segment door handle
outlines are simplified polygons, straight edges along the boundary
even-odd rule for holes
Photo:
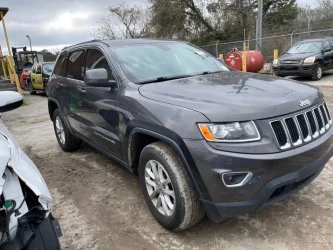
[[[77,87],[78,91],[82,93],[86,93],[86,91],[84,87]]]

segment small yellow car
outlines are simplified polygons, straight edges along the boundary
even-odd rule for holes
[[[53,70],[55,62],[41,62],[43,63],[38,63],[34,64],[32,68],[30,73],[30,77],[28,77],[28,89],[30,94],[32,95],[36,94],[36,91],[42,91],[46,93],[47,84],[49,77]]]

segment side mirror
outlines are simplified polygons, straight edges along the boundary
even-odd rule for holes
[[[16,92],[12,91],[0,91],[0,113],[10,111],[19,107],[23,104],[23,96],[20,94]]]
[[[108,73],[106,69],[102,68],[98,68],[98,69],[87,70],[86,73],[84,80],[85,85],[93,87],[105,87],[116,88],[117,86],[117,82],[114,80],[109,80],[108,77]]]
[[[330,52],[331,50],[331,48],[325,48],[324,51],[326,52]]]

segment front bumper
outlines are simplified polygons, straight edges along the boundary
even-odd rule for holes
[[[58,238],[62,236],[62,233],[57,219],[53,218],[52,214],[49,214],[38,226],[35,230],[33,235],[29,227],[22,227],[19,231],[15,238],[5,249],[10,250],[19,250],[23,249],[32,250],[60,250],[61,248]]]
[[[275,67],[273,67],[273,71],[276,75],[283,76],[310,76],[314,74],[316,70],[317,65],[316,63],[311,65],[295,64],[281,64]]]
[[[314,141],[301,147],[295,149],[274,154],[244,154],[221,151],[213,149],[205,140],[184,140],[190,152],[200,174],[202,182],[200,186],[205,186],[205,191],[202,196],[202,202],[204,205],[207,213],[212,220],[219,221],[229,217],[245,214],[256,210],[264,206],[271,204],[287,197],[304,187],[317,177],[333,154],[333,129],[330,129],[326,134]],[[220,174],[231,171],[237,172],[250,171],[253,173],[252,179],[245,185],[241,187],[228,188],[223,183]]]

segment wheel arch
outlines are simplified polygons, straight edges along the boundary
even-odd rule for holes
[[[48,107],[49,115],[52,122],[53,120],[53,114],[55,110],[59,108],[59,105],[56,100],[49,98],[48,101]]]
[[[177,135],[176,140],[160,133],[150,130],[144,128],[136,127],[131,130],[128,140],[127,149],[128,167],[133,173],[138,174],[138,162],[142,151],[145,146],[156,141],[161,141],[169,146],[179,155],[190,178],[194,189],[196,192],[200,200],[207,199],[208,192],[204,186],[199,172],[185,144],[181,138]],[[140,139],[145,138],[144,143],[140,144]],[[174,132],[170,131],[171,133],[175,134]]]

